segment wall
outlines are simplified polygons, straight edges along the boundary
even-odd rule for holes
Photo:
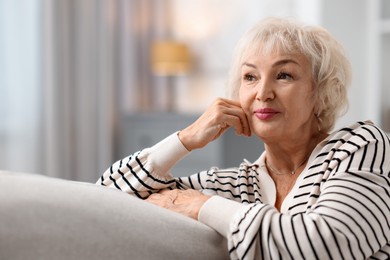
[[[388,133],[390,133],[390,81],[389,73],[390,65],[390,1],[386,0],[382,0],[381,3],[382,3],[380,13],[380,18],[385,21],[386,26],[384,26],[379,45],[383,52],[381,56],[380,55],[381,60],[380,67],[381,77],[380,81],[382,88],[381,102],[382,106],[382,117],[383,125]]]
[[[350,105],[348,113],[339,120],[338,126],[344,125],[354,121],[369,119],[380,125],[379,106],[374,104],[370,107],[369,97],[376,93],[373,85],[369,81],[370,77],[369,70],[370,72],[369,45],[369,34],[370,36],[368,18],[368,2],[365,0],[347,0],[343,1],[333,0],[327,0],[322,2],[322,25],[330,31],[344,46],[352,66],[352,85],[349,91],[349,97]],[[353,5],[353,10],[350,9]]]
[[[336,127],[342,126],[358,120],[370,120],[388,132],[390,132],[390,101],[388,98],[390,94],[390,82],[387,75],[388,73],[390,54],[390,22],[387,20],[387,29],[384,29],[384,19],[390,19],[390,1],[384,0],[322,0],[321,6],[321,24],[326,28],[344,45],[352,66],[352,84],[349,94],[350,107],[348,113],[339,120]]]
[[[177,78],[176,83],[178,94],[177,110],[184,113],[202,112],[217,96],[225,96],[225,89],[227,76],[233,50],[235,45],[243,33],[256,22],[268,16],[275,16],[294,17],[305,22],[318,23],[320,14],[319,10],[320,6],[320,0],[307,1],[299,0],[246,0],[244,5],[242,1],[230,0],[212,0],[208,1],[190,0],[172,0],[170,37],[185,42],[190,46],[194,60],[194,66],[191,74]]]

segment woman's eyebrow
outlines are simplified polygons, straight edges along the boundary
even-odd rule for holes
[[[283,65],[290,63],[297,64],[295,65],[301,66],[300,63],[293,59],[281,59],[283,60],[279,60],[272,64],[272,67],[275,67]],[[257,67],[256,65],[251,63],[245,62],[241,65],[244,66],[250,67],[256,69]]]
[[[282,65],[284,65],[288,63],[293,63],[299,66],[301,66],[298,62],[293,59],[281,59],[283,60],[276,61],[272,66],[272,67],[276,67]]]
[[[253,68],[255,68],[256,70],[257,66],[256,65],[249,63],[245,62],[241,65],[243,66],[247,66]]]

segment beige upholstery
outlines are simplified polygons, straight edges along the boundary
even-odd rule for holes
[[[228,259],[226,240],[213,230],[206,226],[196,221],[153,205],[119,191],[87,183],[76,182],[46,177],[40,175],[0,172],[0,259],[112,259]]]

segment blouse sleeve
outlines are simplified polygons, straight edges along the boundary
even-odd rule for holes
[[[125,158],[114,163],[111,167],[106,170],[96,184],[118,189],[141,198],[145,198],[153,192],[163,189],[173,187],[177,187],[178,183],[173,177],[170,171],[175,164],[189,153],[182,144],[177,136],[177,132],[151,147],[135,153]]]
[[[296,214],[280,213],[272,206],[260,203],[242,204],[216,196],[206,202],[200,211],[199,220],[215,229],[228,239],[229,247],[229,252],[232,259],[368,259],[390,259],[390,144],[389,139],[382,131],[371,125],[364,125],[357,130],[347,129],[330,144],[334,147],[328,152],[317,156],[324,156],[322,164],[317,167],[324,170],[315,173],[322,176],[319,185],[318,194],[313,193],[303,194],[309,202],[305,211]]]

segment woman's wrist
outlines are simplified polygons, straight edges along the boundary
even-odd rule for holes
[[[160,176],[166,176],[165,174],[169,173],[171,168],[180,160],[189,154],[188,150],[185,148],[177,136],[177,133],[174,133],[153,146],[149,148],[143,150],[141,154],[143,155],[143,160],[147,160],[148,167],[149,167]]]
[[[217,195],[209,198],[202,206],[199,211],[198,216],[198,221],[214,229],[219,233],[226,238],[229,236],[230,228],[229,228],[234,218],[236,213],[242,210],[245,205],[241,204],[241,203],[224,198]]]
[[[194,149],[191,144],[191,136],[187,134],[185,129],[180,131],[179,130],[178,134],[177,134],[180,141],[185,148],[189,151],[195,150]]]
[[[194,218],[195,220],[199,220],[199,214],[201,210],[204,205],[212,196],[210,196],[202,194],[199,198],[198,201],[198,205],[199,205],[196,210]]]

